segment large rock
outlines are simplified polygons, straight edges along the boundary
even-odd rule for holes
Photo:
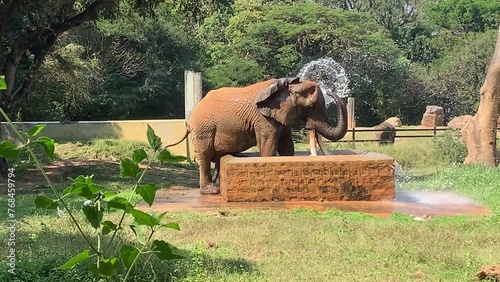
[[[384,121],[388,123],[389,123],[395,127],[401,127],[402,125],[401,119],[398,117],[391,117]]]
[[[395,126],[390,123],[386,122],[382,122],[382,123],[378,125],[373,129],[378,130],[383,130],[375,132],[376,139],[380,141],[378,142],[381,144],[394,143],[396,135],[396,130]]]
[[[463,115],[453,118],[450,122],[449,121],[447,126],[452,129],[454,129],[461,130],[469,119],[473,117],[470,115]]]
[[[431,105],[426,107],[426,110],[422,117],[421,124],[422,126],[427,127],[443,126],[444,124],[444,109],[439,106]]]

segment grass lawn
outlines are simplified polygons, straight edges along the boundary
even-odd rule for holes
[[[416,221],[408,215],[396,214],[383,219],[359,213],[350,213],[332,210],[321,213],[312,210],[298,209],[287,211],[232,211],[228,213],[200,214],[189,212],[170,213],[166,216],[180,225],[182,231],[162,230],[157,236],[178,248],[188,258],[176,261],[161,262],[154,257],[144,256],[140,261],[133,281],[471,281],[481,266],[500,262],[500,168],[468,167],[453,163],[463,155],[464,149],[451,135],[443,139],[403,139],[394,145],[384,146],[361,144],[355,148],[381,152],[393,156],[408,176],[399,186],[405,190],[451,190],[474,199],[494,212],[494,216],[469,216],[435,217],[425,221]],[[5,194],[0,195],[0,225],[0,244],[2,251],[0,281],[93,281],[83,265],[79,265],[68,271],[52,270],[87,247],[67,217],[58,217],[55,212],[35,210],[33,202],[37,194],[51,196],[51,192],[33,176],[28,164],[20,165],[16,179],[21,183],[25,178],[26,190],[18,183],[16,195],[16,216],[18,223],[16,242],[17,260],[17,277],[9,277],[6,272],[7,236],[7,200]],[[56,153],[60,161],[70,158],[86,158],[112,160],[131,154],[132,150],[141,147],[141,143],[112,140],[95,140],[90,142],[56,144]],[[81,174],[95,174],[95,181],[124,195],[130,195],[130,183],[120,178],[117,164],[99,162],[92,165],[77,165],[51,175],[61,191],[67,184],[64,178]],[[154,182],[163,190],[175,185],[193,187],[197,185],[198,172],[195,164],[162,166],[155,164],[146,177],[146,182]],[[128,229],[120,239],[125,242],[132,242],[133,235]],[[119,213],[109,214],[111,221],[118,222]],[[83,204],[73,200],[70,205],[78,210]],[[308,150],[305,145],[297,143],[297,150]],[[348,145],[331,144],[332,148],[340,148]]]

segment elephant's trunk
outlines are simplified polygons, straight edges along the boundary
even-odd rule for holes
[[[318,133],[327,139],[333,142],[339,141],[346,135],[347,131],[347,111],[346,106],[342,99],[335,94],[328,90],[326,94],[333,98],[337,106],[337,125],[334,127],[328,124],[325,119],[314,119],[310,118],[307,123],[308,123],[308,127],[315,129]]]

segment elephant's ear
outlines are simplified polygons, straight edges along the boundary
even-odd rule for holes
[[[258,104],[270,98],[273,94],[278,92],[279,91],[289,86],[287,85],[298,83],[299,83],[301,78],[297,77],[295,78],[282,78],[278,79],[271,84],[258,94],[256,102],[256,104]]]
[[[275,119],[283,124],[287,124],[286,120],[289,109],[285,109],[279,104],[286,100],[290,96],[288,92],[283,90],[287,89],[290,84],[300,83],[300,77],[294,78],[282,78],[275,81],[268,86],[257,95],[256,104],[260,112],[264,115]],[[290,105],[287,107],[291,107],[294,105]]]

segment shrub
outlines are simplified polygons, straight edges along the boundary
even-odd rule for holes
[[[446,162],[453,163],[462,163],[467,155],[467,149],[465,144],[462,140],[460,132],[452,130],[454,131],[447,131],[440,135],[434,138],[433,144],[437,157]]]

